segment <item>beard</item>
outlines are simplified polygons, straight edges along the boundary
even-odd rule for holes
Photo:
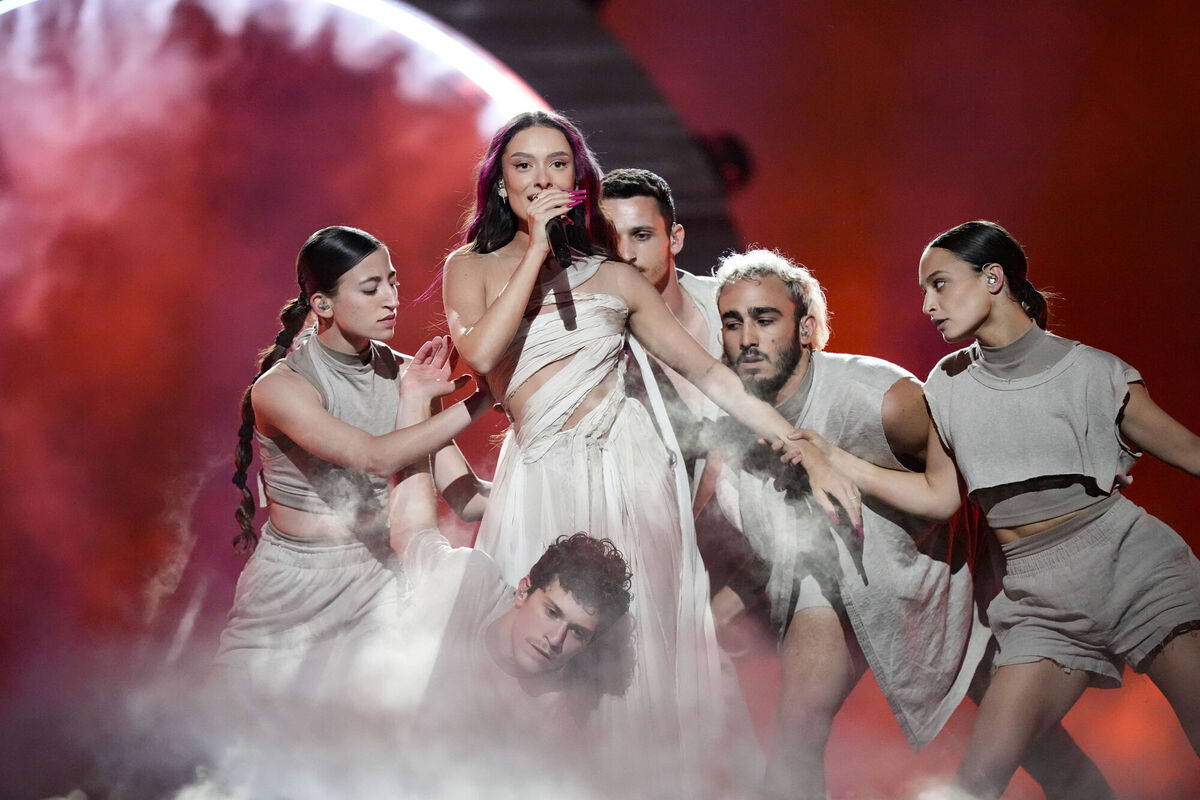
[[[743,378],[744,387],[748,393],[765,401],[774,404],[778,392],[792,375],[802,358],[803,348],[793,339],[789,345],[778,354],[777,361],[773,362],[768,358],[768,363],[775,363],[777,370],[772,376]],[[748,351],[760,356],[763,355],[758,351]]]

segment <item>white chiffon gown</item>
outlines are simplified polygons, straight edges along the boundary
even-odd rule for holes
[[[686,478],[669,426],[657,426],[644,405],[626,395],[624,386],[628,309],[621,297],[587,291],[587,281],[599,268],[602,259],[592,258],[569,269],[570,303],[552,295],[541,309],[531,306],[511,346],[490,378],[509,376],[504,405],[529,378],[550,364],[564,363],[526,402],[522,415],[506,435],[499,458],[488,510],[481,523],[476,546],[493,556],[509,582],[516,584],[557,536],[582,531],[612,540],[624,555],[632,573],[633,669],[624,694],[601,694],[588,726],[620,751],[680,746],[686,761],[702,758],[722,725],[722,694],[719,659],[710,610],[706,575],[695,542]],[[591,390],[616,371],[617,384],[594,409],[565,431],[563,426]],[[639,363],[645,365],[645,353],[632,341]],[[675,452],[663,440],[662,427]]]

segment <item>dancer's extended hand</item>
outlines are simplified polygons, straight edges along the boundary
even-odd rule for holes
[[[845,510],[850,522],[861,537],[863,533],[861,503],[861,495],[854,483],[834,467],[830,459],[834,448],[830,443],[814,431],[806,429],[795,429],[788,437],[773,444],[773,449],[781,453],[781,460],[796,465],[802,466],[808,474],[814,499],[828,514],[835,525],[840,522],[834,500]]]
[[[453,347],[449,336],[436,336],[423,344],[412,358],[401,378],[400,387],[401,397],[407,402],[427,403],[436,398],[447,395],[464,385],[471,378],[467,374],[451,380]]]

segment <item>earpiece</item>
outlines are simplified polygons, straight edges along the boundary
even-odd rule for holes
[[[801,335],[808,335],[809,332],[807,326],[801,328]]]
[[[328,311],[330,308],[328,301],[322,300],[318,303],[320,310],[324,311]]]
[[[990,284],[994,284],[997,282],[997,278],[994,276],[989,276],[987,282]]]

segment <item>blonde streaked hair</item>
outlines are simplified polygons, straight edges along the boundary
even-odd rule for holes
[[[756,280],[768,275],[773,275],[783,282],[795,307],[797,322],[805,316],[811,315],[815,320],[811,338],[812,350],[823,350],[831,335],[826,297],[821,285],[806,267],[794,263],[776,251],[764,249],[753,249],[743,253],[734,253],[721,258],[714,276],[718,282],[718,298],[725,287],[738,280]]]

